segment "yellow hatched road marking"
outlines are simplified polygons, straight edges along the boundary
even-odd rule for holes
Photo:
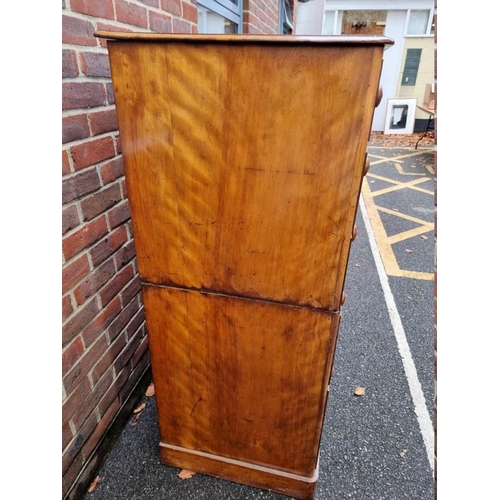
[[[369,156],[378,158],[380,159],[374,162],[370,162],[372,166],[373,165],[392,161],[398,161],[398,162],[403,159],[415,156],[418,156],[422,154],[422,151],[418,151],[412,153],[401,155],[394,157],[386,157],[375,155],[369,153]]]
[[[404,277],[425,280],[434,280],[434,274],[430,273],[404,270],[400,268],[393,251],[391,244],[395,242],[396,235],[388,237],[380,217],[379,210],[399,216],[404,215],[395,211],[391,211],[377,207],[374,201],[374,197],[369,187],[366,177],[365,176],[362,186],[362,191],[363,197],[369,216],[382,260],[387,274],[396,277]],[[433,228],[426,221],[422,227],[422,232],[427,232]],[[404,216],[409,220],[420,220],[408,216]],[[404,235],[409,233],[408,231],[400,234]],[[420,228],[418,228],[410,231],[415,231]],[[402,239],[407,239],[408,236]]]
[[[372,192],[373,196],[378,196],[402,189],[408,188],[423,192],[432,195],[434,192],[420,188],[417,188],[414,186],[432,180],[426,177],[425,178],[417,179],[407,182],[401,182],[393,181],[394,185],[393,186],[375,191]]]
[[[370,164],[373,165],[380,163],[387,162],[391,160],[391,158],[389,158],[382,156],[376,155],[371,153],[367,153],[370,158],[377,158],[381,161],[370,161]],[[394,160],[401,163],[403,162],[399,160],[398,160]]]
[[[433,176],[435,173],[433,166],[425,164],[424,163],[424,167],[429,171],[429,174],[430,172]]]
[[[426,174],[422,173],[419,173],[405,172],[402,167],[399,163],[394,162],[394,166],[398,172],[399,173],[402,175],[415,176],[423,176]]]
[[[403,241],[410,238],[424,234],[433,230],[433,224],[426,224],[425,226],[421,226],[410,230],[399,233],[387,238],[388,243],[391,245],[398,242]]]
[[[431,226],[433,228],[432,224],[426,221],[412,216],[407,214],[405,214],[395,210],[377,206],[378,211],[381,212],[387,213],[410,221],[418,224]]]

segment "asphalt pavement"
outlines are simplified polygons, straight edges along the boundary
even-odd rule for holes
[[[352,245],[345,286],[346,300],[343,309],[330,392],[321,442],[319,478],[315,499],[320,500],[403,500],[410,499],[433,500],[435,496],[433,473],[434,367],[434,153],[430,147],[404,148],[368,147],[372,166],[365,179],[357,220],[358,235]],[[98,473],[100,479],[92,493],[86,493],[84,500],[186,500],[190,499],[223,500],[263,499],[274,500],[290,498],[275,493],[200,474],[184,480],[178,477],[179,470],[160,463],[158,447],[159,439],[155,398],[143,396],[146,407],[137,420],[133,414]],[[366,388],[364,397],[353,394],[356,387]]]

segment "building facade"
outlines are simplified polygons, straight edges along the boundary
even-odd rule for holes
[[[386,100],[396,98],[417,98],[417,104],[424,104],[427,85],[436,84],[435,63],[434,19],[434,0],[326,0],[324,6],[324,19],[321,33],[325,35],[350,34],[375,34],[388,36],[394,40],[394,45],[386,50],[384,57],[384,63],[381,79],[384,95],[382,102],[376,110],[372,126],[372,131],[384,131],[388,108]],[[417,107],[415,117],[415,130],[425,129],[429,115]]]

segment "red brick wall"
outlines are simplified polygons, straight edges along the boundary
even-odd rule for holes
[[[100,441],[149,365],[149,355],[132,234],[113,96],[107,52],[102,42],[92,35],[97,30],[182,32],[197,33],[197,6],[188,0],[68,0],[62,2],[62,249],[63,255],[62,278],[62,379],[63,383],[62,432],[63,497],[74,495],[75,485],[91,479],[89,471],[82,474]]]
[[[276,34],[278,29],[279,9],[279,4],[278,0],[243,0],[243,32],[250,34]]]
[[[197,33],[197,0],[62,0],[62,183],[62,379],[63,383],[62,430],[63,497],[75,498],[92,478],[99,463],[95,451],[137,384],[148,368],[150,361],[128,204],[107,51],[104,42],[92,36],[96,30],[172,32]],[[278,21],[278,0],[245,0],[243,19],[245,33],[276,33]]]

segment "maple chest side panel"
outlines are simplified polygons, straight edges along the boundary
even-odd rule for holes
[[[140,277],[146,282],[220,292],[334,310],[339,307],[366,150],[380,72],[382,47],[239,45],[237,51],[228,44],[213,45],[109,42],[113,79]]]
[[[172,445],[278,469],[310,477],[315,471],[333,351],[337,335],[339,315],[316,310],[155,286],[147,286],[143,289],[162,442]]]

